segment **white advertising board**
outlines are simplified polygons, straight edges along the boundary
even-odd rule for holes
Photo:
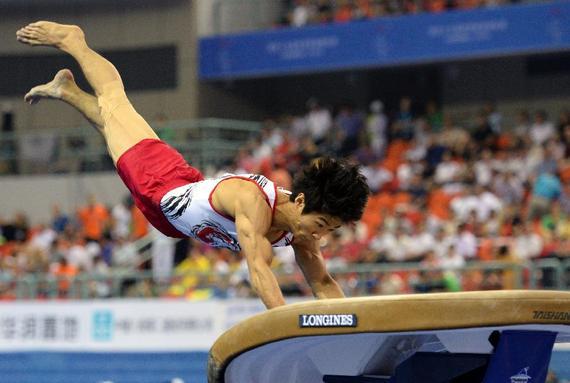
[[[217,338],[232,325],[265,309],[259,300],[210,301],[198,302],[190,302],[182,300],[101,300],[92,301],[13,302],[0,304],[0,351],[52,350],[103,351],[175,351],[208,350]]]

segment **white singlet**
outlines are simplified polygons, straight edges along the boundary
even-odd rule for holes
[[[168,220],[177,230],[190,237],[194,238],[214,247],[225,248],[238,252],[241,250],[238,240],[236,226],[233,218],[218,211],[213,207],[211,199],[216,187],[222,182],[229,179],[238,178],[253,182],[257,185],[264,194],[267,203],[274,214],[277,196],[277,188],[273,182],[261,175],[250,174],[240,175],[227,174],[217,179],[209,179],[185,185],[174,189],[165,194],[161,200],[161,210]],[[292,245],[293,235],[289,232],[284,232],[280,238],[272,243],[272,247],[280,247]]]

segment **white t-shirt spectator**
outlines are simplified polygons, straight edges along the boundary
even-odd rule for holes
[[[303,117],[293,117],[290,124],[290,130],[292,134],[295,138],[300,138],[307,134],[307,130],[306,119]]]
[[[555,132],[554,123],[547,121],[540,123],[535,123],[531,126],[529,134],[531,139],[535,145],[541,145],[547,141],[548,139],[552,138]]]
[[[306,124],[308,131],[311,135],[313,139],[317,141],[325,138],[330,129],[332,125],[332,117],[329,110],[325,108],[320,107],[312,110],[306,115]]]
[[[474,234],[469,231],[465,230],[458,235],[455,244],[455,249],[456,253],[464,259],[469,260],[475,259],[477,255],[477,240]]]
[[[488,161],[482,160],[476,162],[474,166],[475,176],[477,184],[485,186],[490,184],[492,180],[492,169],[491,165]]]
[[[527,233],[522,233],[514,237],[513,244],[513,251],[515,256],[519,259],[524,261],[539,257],[543,249],[543,239],[536,233],[531,232]]]
[[[385,184],[391,182],[393,178],[392,173],[386,169],[382,167],[374,166],[366,166],[361,169],[362,174],[366,177],[368,185],[372,192],[376,192],[380,190]]]
[[[384,113],[380,112],[372,113],[368,118],[366,127],[368,133],[370,137],[370,143],[373,150],[376,155],[380,156],[383,152],[385,148],[386,144],[386,131],[388,123],[388,119]]]
[[[92,271],[93,265],[93,259],[92,255],[94,251],[87,248],[90,244],[83,246],[79,244],[75,244],[70,247],[66,255],[66,258],[69,264],[78,268],[86,272]],[[94,243],[92,244],[98,246],[98,245]]]
[[[139,261],[139,256],[136,248],[133,243],[127,242],[120,242],[113,248],[112,263],[114,267],[123,268],[131,268],[136,267]]]
[[[408,247],[408,252],[410,257],[418,257],[424,255],[430,251],[434,250],[435,245],[435,241],[434,236],[430,233],[426,232],[422,232],[410,237],[411,239],[410,243]]]
[[[44,251],[48,251],[57,237],[57,234],[52,228],[46,227],[34,236],[31,241],[31,245],[40,249]]]
[[[464,266],[466,262],[464,258],[450,245],[446,254],[440,259],[440,263],[441,267],[447,270],[452,270],[460,268]]]
[[[294,7],[292,14],[291,25],[295,27],[301,27],[307,25],[308,22],[311,16],[311,8],[304,2],[302,2]]]
[[[402,241],[402,236],[397,236],[392,233],[388,232],[383,234],[378,237],[373,238],[369,246],[370,249],[379,253],[384,253],[389,261],[397,262],[405,260],[406,256],[406,251],[404,241]]]
[[[477,196],[470,194],[463,196],[457,197],[452,200],[450,206],[453,212],[456,219],[460,222],[465,222],[469,217],[473,211],[478,211],[479,199]]]
[[[449,183],[455,180],[455,179],[463,169],[462,165],[454,161],[444,161],[437,165],[434,177],[435,183],[442,184]]]
[[[113,238],[120,238],[127,239],[130,233],[131,213],[123,204],[118,204],[113,207],[112,212],[112,216],[114,225],[112,230]]]
[[[440,260],[444,259],[447,255],[451,246],[453,245],[456,240],[453,236],[447,236],[442,239],[438,240],[436,239],[435,243],[433,247],[434,252],[437,258]]]
[[[403,190],[409,190],[410,183],[414,174],[414,170],[412,166],[409,162],[404,162],[398,166],[397,171],[397,177],[399,188]]]
[[[492,211],[499,213],[502,208],[502,203],[500,199],[494,194],[490,192],[486,191],[478,196],[477,214],[477,218],[479,222],[483,222],[487,220],[490,216]]]

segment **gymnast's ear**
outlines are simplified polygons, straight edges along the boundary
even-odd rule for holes
[[[301,213],[302,212],[305,206],[305,197],[304,193],[298,193],[294,200],[295,206],[300,209]]]

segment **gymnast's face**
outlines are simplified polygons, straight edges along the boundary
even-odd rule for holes
[[[299,213],[299,217],[297,221],[297,224],[292,230],[294,237],[303,240],[319,240],[326,235],[341,227],[342,223],[341,219],[337,217],[328,214],[316,212],[306,213],[302,213],[304,206],[304,197],[302,193],[294,200]]]

